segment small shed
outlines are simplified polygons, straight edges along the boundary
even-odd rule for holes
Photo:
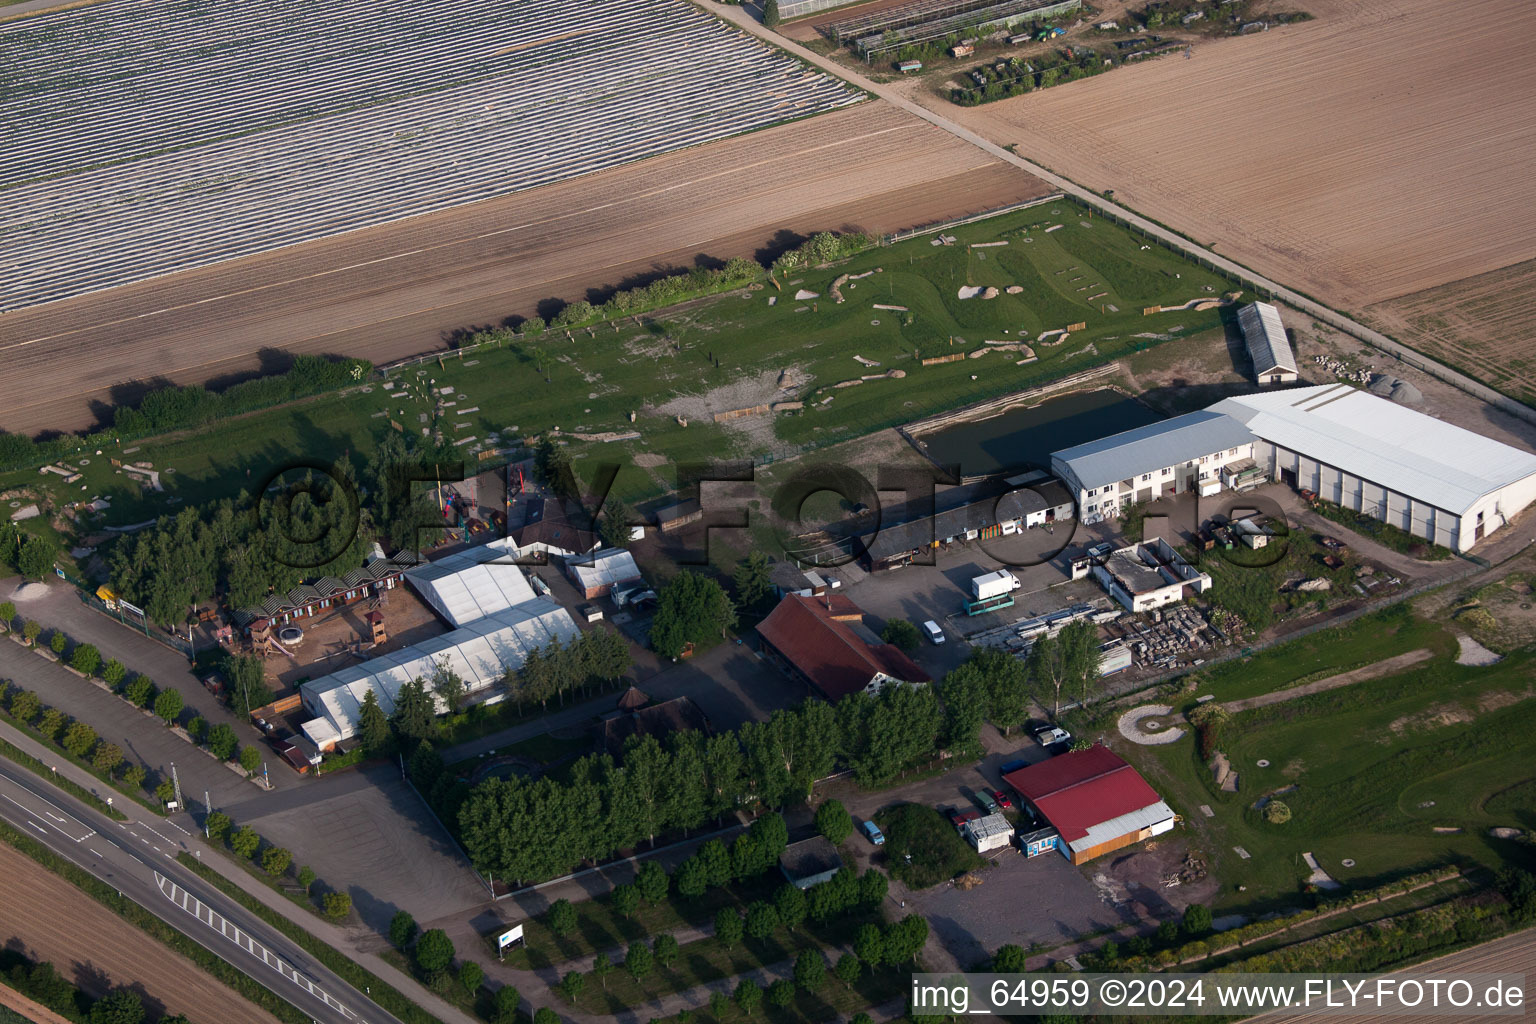
[[[1002,813],[995,813],[964,823],[960,829],[962,836],[980,853],[984,853],[1007,846],[1013,832],[1013,827]]]
[[[657,510],[655,515],[659,530],[663,533],[671,533],[693,523],[700,521],[703,517],[701,502],[697,499],[690,499]]]
[[[1025,856],[1030,858],[1060,849],[1060,837],[1055,828],[1045,827],[1026,832],[1021,832],[1018,837],[1021,851]]]
[[[843,866],[841,856],[831,842],[821,835],[788,844],[779,859],[780,869],[787,880],[802,890],[832,879]]]

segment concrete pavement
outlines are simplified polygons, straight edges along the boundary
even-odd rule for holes
[[[145,673],[161,688],[174,688],[181,693],[186,707],[212,724],[225,723],[244,731],[240,736],[255,736],[254,729],[229,711],[218,698],[206,690],[192,673],[187,659],[167,646],[85,604],[73,586],[56,581],[46,584],[28,584],[20,595],[21,580],[12,578],[0,582],[0,600],[11,600],[17,605],[19,616],[37,621],[45,627],[62,629],[73,641],[93,644],[101,652],[103,661],[114,658],[124,664],[131,673]]]
[[[260,792],[258,785],[236,774],[200,748],[174,734],[160,719],[146,714],[110,692],[37,655],[25,647],[7,639],[0,642],[0,678],[8,679],[18,686],[35,691],[43,702],[91,725],[101,738],[121,746],[126,758],[145,764],[155,776],[169,776],[171,763],[175,762],[184,793],[201,800],[204,790],[211,792],[219,803],[242,799]],[[63,758],[55,749],[49,756],[54,761]]]

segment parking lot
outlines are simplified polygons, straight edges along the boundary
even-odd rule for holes
[[[892,896],[908,912],[919,912],[927,919],[940,946],[951,956],[957,969],[972,969],[1004,943],[1056,945],[1101,928],[1114,927],[1136,919],[1130,908],[1114,906],[1087,874],[1056,853],[1026,859],[1014,845],[987,856],[989,864],[979,872],[982,884],[968,891],[946,884],[915,892],[893,881]],[[1017,797],[1002,783],[1001,766],[1016,761],[1036,764],[1052,756],[1019,729],[1008,738],[985,725],[982,739],[989,752],[980,762],[889,791],[868,794],[846,779],[818,788],[817,799],[836,797],[862,823],[883,807],[914,802],[936,808],[979,809],[973,795],[979,790],[1004,790],[1017,803]],[[860,835],[849,843],[860,871],[866,868],[879,851]]]

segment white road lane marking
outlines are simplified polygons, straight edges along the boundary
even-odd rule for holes
[[[338,1010],[347,1018],[356,1018],[347,1007],[264,946],[178,885],[155,871],[156,883],[163,895],[199,921],[206,924],[254,956],[259,956],[265,964]],[[203,916],[204,908],[209,912],[205,923]]]

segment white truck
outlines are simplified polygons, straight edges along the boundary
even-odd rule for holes
[[[1006,595],[1020,588],[1021,583],[1013,574],[1005,570],[999,570],[973,578],[971,582],[974,601],[984,601]]]

